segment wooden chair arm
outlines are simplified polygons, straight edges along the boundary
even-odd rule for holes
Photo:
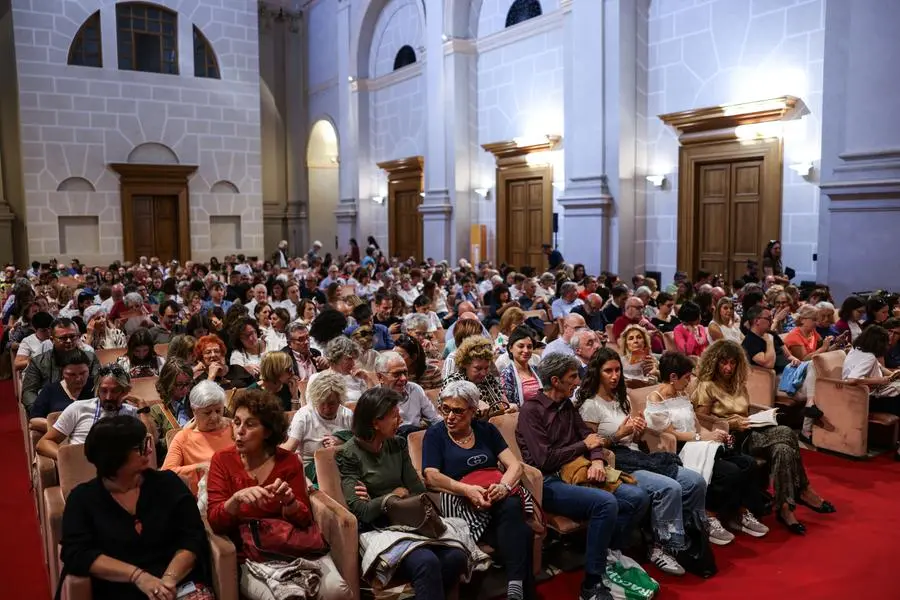
[[[323,492],[318,490],[310,494],[310,501],[313,518],[331,547],[331,557],[341,575],[350,587],[356,600],[360,597],[359,550],[359,535],[356,517],[346,508]]]
[[[37,432],[46,433],[48,429],[48,422],[46,418],[31,418],[29,421],[29,430]]]
[[[92,591],[92,585],[90,577],[86,577],[67,575],[63,585],[64,593],[64,597],[68,600],[92,600],[93,596]]]
[[[211,550],[213,585],[217,600],[239,600],[238,571],[236,549],[232,541],[227,537],[216,534],[212,531],[208,523],[205,523],[208,538]]]

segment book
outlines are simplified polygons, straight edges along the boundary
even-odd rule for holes
[[[776,425],[778,424],[776,418],[778,408],[773,408],[768,410],[758,412],[749,416],[750,427],[756,428]]]

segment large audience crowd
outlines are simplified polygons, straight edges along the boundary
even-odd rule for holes
[[[66,575],[91,577],[94,598],[213,598],[207,528],[231,539],[239,550],[239,588],[246,598],[354,598],[360,587],[407,583],[420,598],[443,599],[492,559],[505,569],[508,599],[536,598],[534,577],[547,529],[564,517],[586,528],[581,600],[609,599],[608,557],[621,550],[672,575],[716,573],[711,544],[727,545],[739,534],[762,538],[770,530],[759,519],[769,514],[796,535],[805,535],[801,511],[836,512],[809,484],[799,446],[827,416],[815,406],[813,356],[846,349],[843,377],[848,385],[870,386],[872,409],[897,414],[900,389],[900,306],[891,295],[850,296],[837,306],[825,287],[797,288],[782,267],[778,242],[735,283],[701,271],[692,282],[680,271],[664,290],[649,276],[590,275],[549,249],[550,270],[387,258],[373,241],[333,260],[317,242],[304,256],[289,258],[283,245],[270,262],[239,255],[207,262],[162,263],[155,257],[104,267],[33,263],[29,269],[4,269],[3,335],[32,425],[48,419],[36,453],[55,460],[62,444],[81,444],[98,477],[75,488],[66,500],[60,553]],[[325,492],[347,507],[358,525],[362,580],[347,581],[337,569],[314,519],[310,496]],[[801,427],[792,430],[783,414],[756,413],[747,386],[752,366],[774,370],[800,400]],[[329,489],[322,468],[331,457],[341,485]],[[156,398],[134,392],[138,381],[155,377]],[[104,365],[98,358],[117,348],[120,356]]]

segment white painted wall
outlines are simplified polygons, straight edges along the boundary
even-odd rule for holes
[[[203,261],[211,255],[210,215],[238,215],[242,223],[242,249],[247,254],[262,254],[263,245],[260,162],[260,100],[256,6],[240,0],[194,1],[186,12],[179,0],[158,0],[158,4],[179,12],[180,76],[117,70],[114,0],[71,0],[64,3],[14,0],[13,13],[20,94],[20,113],[30,259],[45,260],[60,253],[58,217],[98,215],[98,253],[78,257],[87,264],[106,264],[122,257],[121,208],[118,179],[106,164],[125,161],[134,147],[147,142],[162,143],[174,150],[182,164],[198,164],[198,171],[190,181],[192,257]],[[104,68],[67,66],[68,48],[81,23],[97,10],[101,11]],[[193,76],[192,23],[200,28],[217,52],[222,80],[198,79]],[[56,192],[59,182],[74,175],[91,181],[97,192]],[[211,186],[222,179],[234,183],[241,193],[210,193]]]
[[[656,115],[720,104],[764,99],[789,94],[802,98],[812,114],[784,127],[785,164],[819,160],[821,147],[822,89],[825,0],[715,0],[700,4],[678,0],[653,0],[650,7],[649,32],[647,134],[647,174],[666,174],[671,187],[663,191],[647,186],[646,231],[646,268],[663,271],[663,285],[670,282],[676,268],[677,188],[678,143],[674,133],[663,125]],[[814,182],[807,182],[785,167],[783,187],[782,233],[784,264],[797,270],[795,281],[815,279],[816,266],[812,259],[818,240],[819,191]]]

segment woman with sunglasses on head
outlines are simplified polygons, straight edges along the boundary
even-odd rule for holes
[[[91,578],[91,597],[95,600],[174,600],[179,597],[201,600],[211,599],[209,545],[204,525],[194,497],[176,473],[154,470],[149,463],[153,440],[142,422],[133,417],[124,415],[100,419],[88,435],[84,448],[85,456],[97,469],[97,477],[76,487],[66,500],[62,526],[61,558],[66,574]],[[178,596],[177,588],[190,582],[199,590],[188,596]]]

